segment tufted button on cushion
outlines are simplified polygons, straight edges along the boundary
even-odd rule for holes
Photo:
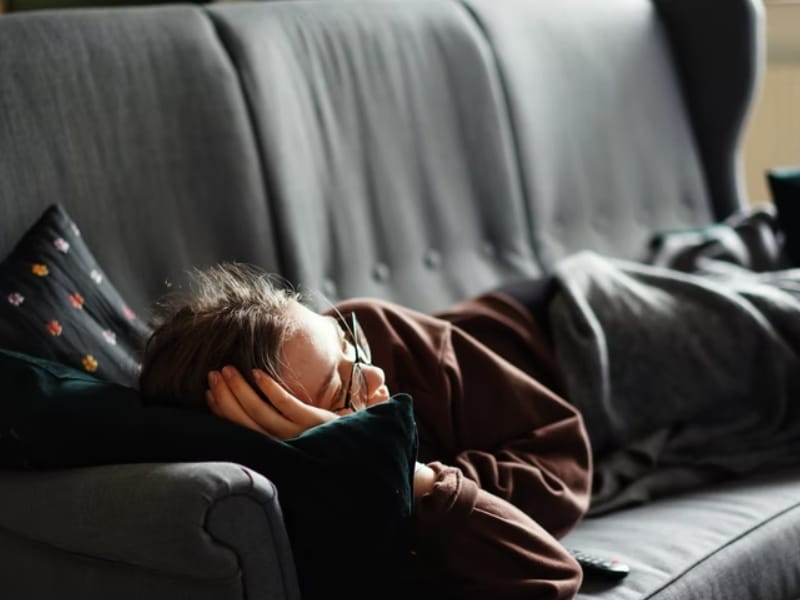
[[[385,282],[389,279],[390,273],[389,267],[383,263],[378,263],[373,267],[372,275],[375,280],[379,282]]]
[[[424,263],[428,268],[433,269],[437,269],[441,264],[442,258],[440,252],[434,249],[430,249],[426,254],[424,258]]]
[[[495,257],[497,253],[497,249],[493,243],[489,241],[485,241],[482,246],[481,250],[483,254],[487,257],[491,258]]]

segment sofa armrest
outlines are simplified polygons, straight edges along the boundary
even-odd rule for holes
[[[88,598],[207,598],[292,599],[300,597],[291,551],[275,489],[268,479],[238,464],[209,463],[135,464],[37,472],[0,471],[0,574],[5,596],[17,598],[65,597]]]

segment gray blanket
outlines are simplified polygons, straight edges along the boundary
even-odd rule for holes
[[[620,261],[585,252],[564,259],[554,270],[561,287],[550,307],[554,342],[570,400],[582,411],[594,450],[596,471],[591,514],[598,514],[736,474],[748,473],[796,462],[800,448],[800,269],[787,269],[779,251],[780,240],[767,211],[757,211],[703,231],[663,235],[649,264]]]

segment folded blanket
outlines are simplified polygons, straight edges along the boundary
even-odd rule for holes
[[[745,473],[795,462],[800,454],[800,409],[796,400],[800,391],[800,269],[764,270],[783,266],[777,239],[760,213],[702,232],[681,232],[678,240],[663,240],[650,265],[610,259],[588,252],[573,255],[556,266],[555,275],[561,287],[549,308],[554,341],[570,400],[582,411],[596,457],[596,478],[590,514],[598,514],[708,482],[735,473]]]

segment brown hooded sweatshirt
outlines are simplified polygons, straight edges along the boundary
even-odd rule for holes
[[[580,568],[556,540],[574,526],[588,508],[591,464],[589,445],[581,418],[575,409],[557,395],[558,379],[549,345],[529,312],[512,298],[501,293],[491,293],[461,303],[432,317],[385,301],[358,299],[336,305],[343,315],[354,311],[370,343],[373,363],[384,370],[390,392],[411,394],[420,438],[419,461],[428,463],[438,476],[433,491],[422,498],[416,505],[416,561],[427,591],[439,597],[467,599],[557,599],[574,597],[581,580]]]

